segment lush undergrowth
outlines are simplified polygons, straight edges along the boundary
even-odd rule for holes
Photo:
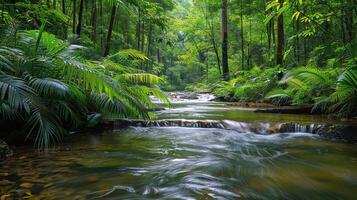
[[[221,82],[215,85],[213,92],[219,99],[226,101],[255,102],[267,102],[278,106],[285,105],[291,105],[314,104],[313,112],[324,113],[334,115],[341,117],[352,117],[356,115],[357,107],[357,68],[355,64],[350,67],[344,68],[332,68],[300,67],[288,70],[280,67],[270,68],[263,70],[257,67],[249,71],[243,71],[236,73],[237,77],[227,82]]]

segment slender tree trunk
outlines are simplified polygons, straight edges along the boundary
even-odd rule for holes
[[[92,0],[92,24],[91,22],[92,26],[92,35],[91,40],[92,38],[93,43],[96,43],[97,27],[97,9],[96,2],[97,4],[96,0]]]
[[[65,14],[66,14],[66,7],[65,0],[63,0],[61,1],[62,7],[62,13]]]
[[[141,21],[141,45],[140,50],[143,54],[144,53],[145,43],[145,22],[143,18]],[[144,61],[142,61],[141,64],[141,70],[145,69],[144,68]]]
[[[275,45],[276,43],[276,39],[275,28],[275,24],[274,20],[271,20],[271,28],[273,43],[271,43]]]
[[[211,38],[211,41],[213,48],[216,58],[218,71],[219,71],[219,74],[222,74],[221,69],[221,62],[218,49],[217,44],[215,38],[214,29],[213,25],[214,26],[213,22],[208,22],[210,31],[209,34]],[[207,17],[206,20],[208,20]]]
[[[148,37],[147,52],[147,57],[150,58],[151,54],[151,50],[152,36],[153,26],[150,22]],[[149,72],[149,69],[148,69],[150,62],[147,62],[146,65],[146,70],[144,71]]]
[[[248,50],[248,54],[247,65],[249,70],[251,67],[251,60],[252,56],[251,51],[252,41],[251,37],[252,39],[252,23],[251,14],[249,17],[249,35]],[[249,5],[249,10],[251,10],[251,3],[252,3],[250,0]]]
[[[140,50],[140,46],[141,30],[141,10],[139,6],[138,11],[138,16],[137,31],[137,49]]]
[[[157,62],[158,64],[161,63],[161,57],[160,53],[160,49],[158,46],[157,51]]]
[[[246,69],[245,68],[245,59],[244,42],[244,32],[243,15],[243,0],[241,0],[240,3],[240,21],[241,37],[241,60],[242,70]]]
[[[102,49],[103,47],[103,42],[104,44],[103,39],[104,36],[103,31],[104,26],[103,13],[103,0],[100,0],[99,17],[100,15],[100,45]]]
[[[105,56],[109,55],[111,42],[112,33],[114,24],[114,22],[116,14],[116,10],[117,8],[115,4],[113,4],[112,7],[110,20],[109,25],[107,36],[106,44],[104,52],[104,55],[102,56],[107,57]]]
[[[346,34],[346,38],[348,42],[352,42],[355,36],[354,29],[354,25],[353,18],[354,14],[353,7],[357,5],[355,1],[354,3],[353,0],[346,0],[346,3],[345,8],[346,6],[345,12],[345,16]]]
[[[308,46],[307,44],[308,40],[307,42],[308,38],[306,37],[304,37],[303,40],[303,49],[304,53],[303,51],[304,59],[304,63],[302,64],[306,65],[307,64],[308,56]],[[306,27],[303,28],[306,29]]]
[[[273,19],[270,19],[268,24],[266,26],[267,39],[268,47],[267,54],[268,52],[268,57],[269,65],[271,60],[272,46],[272,33],[273,35],[272,31]],[[271,13],[271,9],[267,10],[266,11],[266,16],[269,16]],[[268,0],[265,0],[265,5],[267,5]]]
[[[341,12],[340,20],[341,30],[342,39],[343,43],[346,43],[346,36],[344,22],[344,20],[345,16],[344,18],[345,13],[343,3],[344,0],[341,0],[340,3],[342,8],[340,12]]]
[[[208,60],[207,58],[205,64],[206,62],[206,80],[208,84],[209,76],[209,65]]]
[[[222,0],[222,17],[221,15],[222,21],[222,65],[223,79],[225,80],[229,80],[229,75],[228,56],[228,39],[227,20],[227,0]]]
[[[221,62],[219,54],[218,49],[216,42],[214,38],[211,38],[211,40],[213,47],[216,57],[218,68],[219,74],[222,74],[221,69]]]
[[[269,54],[271,50],[271,39],[272,41],[271,37],[272,33],[271,32],[271,22],[269,22],[266,27],[267,35],[268,49]]]
[[[76,4],[76,0],[73,0],[73,4],[72,15],[73,20],[72,27],[72,33],[75,34],[76,32],[76,11],[77,13]]]
[[[141,30],[141,52],[144,52],[145,40],[145,23],[143,19],[142,22],[141,27],[142,25]]]
[[[79,38],[81,35],[82,22],[83,18],[84,2],[84,0],[81,0],[80,3],[79,13],[78,17],[78,21],[76,33]]]
[[[277,27],[277,39],[276,62],[277,65],[282,65],[283,63],[284,44],[284,28],[283,19],[283,15],[282,13],[278,16]],[[284,0],[279,0],[280,5],[280,9],[283,6]]]

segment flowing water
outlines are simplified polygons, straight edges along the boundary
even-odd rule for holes
[[[228,130],[213,128],[150,127],[129,127],[129,128],[73,135],[67,138],[64,144],[45,153],[37,151],[30,147],[16,148],[14,157],[0,162],[0,192],[4,195],[10,195],[15,198],[64,199],[262,199],[356,199],[357,177],[357,149],[355,144],[348,144],[322,138],[299,129],[292,133],[264,134],[256,134],[252,129],[244,128]],[[269,114],[258,114],[246,109],[225,106],[222,104],[199,101],[177,101],[173,108],[157,112],[160,119],[196,119],[227,120],[236,127],[239,121],[259,123],[262,128],[264,124],[281,122],[317,123],[329,121],[321,117]]]

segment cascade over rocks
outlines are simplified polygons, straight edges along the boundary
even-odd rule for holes
[[[336,139],[344,140],[348,142],[357,143],[357,134],[354,133],[354,130],[357,130],[357,126],[351,125],[347,125],[309,124],[307,125],[295,123],[251,123],[239,122],[228,120],[188,120],[178,119],[156,120],[134,120],[112,119],[113,120],[108,120],[103,123],[104,126],[112,128],[123,128],[131,126],[138,127],[177,127],[200,128],[216,128],[221,129],[234,130],[240,133],[270,134],[283,133],[303,132],[308,133],[316,134],[325,137]]]

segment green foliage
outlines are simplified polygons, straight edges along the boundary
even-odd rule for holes
[[[113,62],[106,61],[100,62],[95,62],[83,60],[75,56],[75,52],[83,48],[77,45],[71,45],[46,32],[43,28],[39,30],[23,31],[18,34],[17,42],[11,47],[1,46],[0,51],[3,53],[0,58],[0,91],[1,102],[0,113],[2,119],[11,120],[20,120],[24,121],[27,132],[26,138],[34,139],[36,145],[41,148],[46,148],[51,144],[59,141],[68,130],[85,126],[93,127],[103,114],[112,114],[122,117],[149,117],[146,108],[153,105],[147,95],[152,94],[168,102],[167,98],[157,89],[148,87],[159,83],[160,78],[150,74],[141,73],[116,75],[116,71],[122,72],[131,70],[119,70],[119,68],[127,68],[119,64],[112,70],[102,66],[108,63],[114,66]]]
[[[332,94],[328,96],[324,96],[318,99],[317,98],[317,103],[315,108],[341,117],[350,117],[355,115],[357,111],[357,66],[348,69],[339,75],[337,82],[335,90]]]
[[[223,84],[216,88],[214,92],[218,97],[232,101],[263,101],[266,94],[273,88],[277,85],[278,77],[279,73],[282,73],[279,67],[268,69],[264,71],[258,67],[254,67],[249,71],[241,71],[236,74],[237,78],[233,79],[227,83]]]

